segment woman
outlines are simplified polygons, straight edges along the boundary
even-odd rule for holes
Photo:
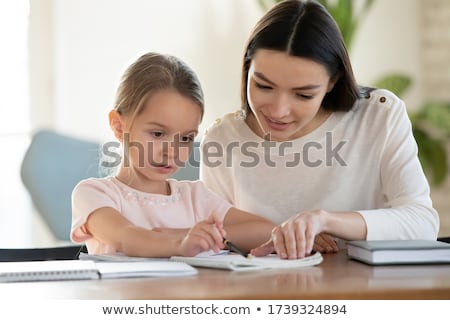
[[[225,116],[209,128],[202,141],[203,158],[200,177],[214,191],[241,209],[256,213],[279,224],[272,232],[272,239],[262,246],[251,251],[255,255],[264,255],[274,250],[283,258],[302,258],[312,251],[333,252],[337,250],[334,238],[349,240],[408,239],[436,239],[439,226],[438,214],[433,208],[429,193],[429,187],[417,156],[417,149],[404,103],[389,91],[369,89],[357,86],[344,42],[335,21],[321,5],[312,1],[288,0],[278,4],[260,19],[250,37],[244,53],[241,90],[242,110]]]

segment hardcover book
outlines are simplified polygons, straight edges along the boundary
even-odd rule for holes
[[[421,264],[444,263],[450,263],[450,244],[439,241],[427,240],[380,240],[376,241],[351,241],[347,242],[347,246],[348,256],[356,260],[372,265],[395,264]]]

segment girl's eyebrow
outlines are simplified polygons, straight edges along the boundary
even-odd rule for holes
[[[184,134],[190,134],[197,135],[198,134],[198,130],[190,130],[183,133]]]
[[[161,128],[166,129],[166,130],[170,128],[170,127],[164,124],[158,123],[159,122],[154,122],[150,121],[150,122],[145,123],[145,125],[150,125],[157,126]],[[194,130],[188,130],[185,132],[178,132],[181,134],[192,134],[196,135],[198,134],[198,130],[196,129],[192,129]]]
[[[162,124],[157,122],[149,121],[151,122],[146,122],[145,125],[153,125],[158,126],[163,128],[167,128],[168,127],[164,124]]]
[[[321,87],[321,85],[318,85],[310,84],[304,86],[298,87],[291,88],[294,90],[310,90],[317,89]],[[270,80],[263,74],[260,72],[254,72],[254,75],[258,78],[268,83],[273,86],[276,86],[276,84]]]

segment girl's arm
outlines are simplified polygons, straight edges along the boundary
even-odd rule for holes
[[[261,245],[270,239],[272,229],[277,226],[270,221],[250,213],[231,207],[225,216],[223,225],[226,232],[226,238],[238,246],[238,247],[245,252],[249,252],[251,249]]]
[[[185,237],[189,231],[191,229],[187,228],[161,228],[157,227],[159,228],[153,228],[152,230],[156,232],[161,232],[170,234],[175,236],[179,236],[180,238],[181,239]]]
[[[223,230],[221,230],[221,222],[215,221],[214,215],[207,220],[198,223],[181,237],[181,231],[167,232],[154,231],[134,225],[113,208],[107,207],[103,207],[92,212],[89,216],[85,225],[88,232],[96,239],[113,247],[118,251],[130,256],[157,257],[168,257],[176,255],[191,256],[195,255],[203,251],[212,250],[216,251],[223,248],[222,238],[223,236]]]

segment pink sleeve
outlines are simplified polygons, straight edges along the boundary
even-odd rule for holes
[[[198,220],[206,220],[213,212],[222,221],[228,211],[232,206],[229,202],[219,196],[212,191],[201,181],[197,181],[192,184],[192,190],[193,206],[194,212]]]
[[[90,214],[97,209],[104,207],[111,207],[118,210],[118,201],[112,195],[113,191],[104,179],[88,179],[80,182],[74,189],[72,193],[72,215],[71,240],[78,243],[83,242],[93,237],[86,231],[85,226],[84,226]]]

